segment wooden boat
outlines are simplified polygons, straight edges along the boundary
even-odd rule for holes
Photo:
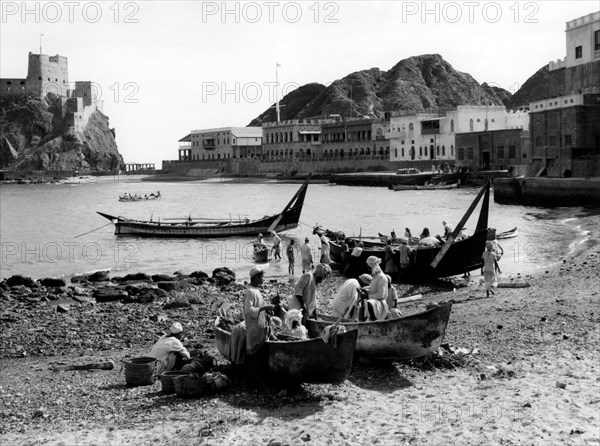
[[[355,349],[355,354],[366,358],[376,359],[403,360],[421,357],[438,350],[444,338],[451,311],[452,304],[445,304],[425,311],[398,319],[393,319],[371,322],[341,322],[349,330],[358,330],[358,336]],[[319,336],[325,327],[331,324],[337,319],[331,316],[318,315],[317,320],[309,319],[306,324],[310,336]]]
[[[405,185],[395,184],[391,187],[394,191],[411,190],[440,190],[453,189],[459,187],[458,183],[451,184],[441,184],[419,185]]]
[[[112,221],[115,225],[115,235],[132,235],[150,237],[213,238],[217,237],[246,236],[255,235],[262,232],[269,232],[274,230],[278,232],[296,228],[298,225],[308,184],[307,180],[280,213],[255,220],[228,220],[194,219],[190,217],[175,222],[147,221],[130,219],[120,216],[115,216],[99,212],[98,214]]]
[[[518,236],[518,232],[517,227],[515,227],[510,230],[498,233],[496,233],[496,239],[504,239],[513,238],[517,236]]]
[[[263,245],[264,246],[260,249],[256,249],[256,247],[253,252],[253,258],[256,263],[267,263],[269,259],[269,249],[268,247]]]
[[[411,254],[411,262],[406,271],[406,276],[411,279],[433,279],[461,274],[480,269],[482,265],[482,254],[485,250],[485,243],[494,230],[488,230],[488,221],[490,185],[489,181],[475,199],[461,221],[456,227],[451,237],[443,246],[429,247],[416,247]],[[365,260],[370,256],[376,256],[384,260],[385,256],[385,244],[378,242],[363,242],[365,246],[361,255],[355,262],[351,271],[353,276],[370,272]],[[461,239],[459,236],[466,221],[483,195],[483,200],[477,225],[472,236]],[[331,238],[330,245],[330,257],[334,262],[343,263],[341,248],[336,238]],[[398,266],[400,261],[400,253],[395,250],[395,259]],[[328,231],[332,234],[339,233]]]
[[[357,330],[351,330],[337,336],[336,347],[324,342],[320,336],[314,339],[294,341],[266,341],[266,346],[268,357],[268,369],[270,374],[287,382],[292,382],[323,384],[338,384],[342,382],[348,377],[352,364],[358,332]],[[230,353],[231,333],[218,327],[218,319],[215,323],[215,333],[217,349],[225,358],[230,359]]]
[[[157,195],[153,194],[147,195],[142,196],[137,194],[132,195],[130,194],[124,194],[123,196],[119,196],[119,201],[124,202],[134,202],[148,200],[155,200],[161,198],[160,191]]]

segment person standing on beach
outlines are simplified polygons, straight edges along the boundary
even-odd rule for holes
[[[408,268],[410,264],[410,258],[411,248],[407,245],[408,242],[401,238],[400,243],[398,250],[399,250],[400,264],[400,278],[406,278]]]
[[[250,282],[245,292],[244,301],[244,318],[246,325],[246,356],[245,360],[246,370],[246,384],[252,387],[256,387],[263,380],[266,375],[267,361],[268,357],[267,352],[264,346],[267,336],[267,317],[265,311],[272,311],[276,306],[265,304],[262,294],[259,288],[263,283],[264,270],[258,266],[254,266],[249,272]]]
[[[294,264],[295,260],[294,243],[294,239],[291,239],[286,249],[286,255],[289,263],[288,268],[288,273],[293,276],[294,274]]]
[[[272,231],[273,240],[273,244],[272,251],[274,254],[274,260],[281,260],[281,254],[280,256],[281,246],[281,239],[276,232],[277,231]]]
[[[497,273],[500,274],[501,272],[498,264],[497,257],[493,250],[494,246],[490,241],[486,241],[486,251],[482,254],[482,258],[484,262],[481,272],[484,277],[486,294],[486,297],[490,298],[490,293],[495,296],[495,293],[492,288],[497,285]]]
[[[308,236],[305,239],[305,244],[301,246],[300,252],[301,250],[302,272],[303,274],[311,271],[313,262],[312,253],[312,249],[309,243]]]

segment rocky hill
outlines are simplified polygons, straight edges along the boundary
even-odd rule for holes
[[[373,68],[352,73],[326,87],[320,84],[308,84],[288,94],[280,101],[282,119],[293,119],[332,114],[339,114],[343,116],[358,116],[383,117],[385,111],[408,109],[419,111],[434,107],[447,107],[466,104],[479,105],[487,104],[506,105],[510,103],[511,95],[508,91],[485,84],[480,84],[470,75],[456,70],[438,54],[431,54],[412,57],[401,61],[388,71]],[[253,120],[250,125],[259,126],[264,122],[275,121],[274,109],[270,108]]]
[[[564,70],[560,70],[549,72],[549,66],[545,65],[525,81],[519,89],[512,97],[510,103],[510,107],[517,107],[527,105],[532,102],[555,96],[559,96],[563,94],[562,88],[561,77],[564,76]]]
[[[27,170],[106,171],[124,167],[123,159],[118,150],[113,133],[109,127],[108,117],[97,110],[93,113],[83,131],[77,131],[71,126],[65,124],[61,113],[60,98],[52,94],[49,94],[42,100],[25,95],[8,95],[0,97],[0,168],[10,170]]]

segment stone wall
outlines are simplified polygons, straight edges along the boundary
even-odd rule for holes
[[[554,207],[559,206],[596,206],[600,201],[600,180],[596,179],[564,178],[521,178],[519,179],[498,179],[494,181],[494,200],[499,203],[533,205]]]

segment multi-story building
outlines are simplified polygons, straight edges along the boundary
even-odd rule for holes
[[[550,87],[546,98],[530,103],[530,130],[531,144],[527,174],[531,176],[600,176],[600,11],[566,22],[566,55],[564,59],[549,63]]]
[[[389,123],[380,119],[370,118],[339,118],[334,122],[322,124],[322,147],[320,152],[320,156],[325,159],[340,159],[353,157],[378,156],[382,158],[389,158],[389,141],[384,137],[389,127]]]
[[[265,160],[276,161],[318,158],[321,154],[322,134],[322,125],[328,123],[334,122],[333,118],[306,118],[304,119],[298,119],[274,122],[263,123],[262,129],[263,141],[263,152]]]
[[[441,109],[429,110],[421,112],[409,111],[391,112],[389,130],[387,137],[390,141],[391,150],[389,158],[393,161],[403,161],[412,162],[423,167],[432,166],[438,167],[442,163],[453,164],[457,158],[456,144],[456,137],[457,133],[474,132],[486,132],[514,127],[527,127],[527,116],[525,112],[511,113],[507,112],[504,106],[484,106],[462,105],[452,109]]]
[[[263,154],[262,147],[262,139],[263,131],[261,127],[225,127],[199,130],[192,130],[190,134],[179,140],[179,155],[178,159],[181,161],[192,161],[237,158],[262,158]]]

